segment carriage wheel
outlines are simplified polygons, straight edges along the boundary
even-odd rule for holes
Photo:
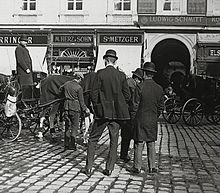
[[[220,105],[217,105],[214,109],[214,111],[212,115],[211,116],[213,123],[218,124],[220,121]]]
[[[200,124],[203,118],[203,108],[202,104],[199,100],[195,98],[191,98],[184,104],[182,112],[184,122],[188,125],[192,126],[196,126],[196,125]]]
[[[175,101],[177,100],[173,98],[167,98],[169,99],[165,100],[164,105],[164,111],[162,113],[164,119],[169,123],[174,124],[172,123],[177,123],[181,117],[181,110],[179,102]]]
[[[17,113],[11,117],[6,117],[4,110],[1,110],[0,115],[0,137],[6,142],[11,142],[15,140],[19,137],[21,130],[21,120]]]

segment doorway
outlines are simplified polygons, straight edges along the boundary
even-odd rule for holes
[[[185,45],[180,41],[175,39],[165,39],[158,43],[154,48],[151,55],[151,61],[155,64],[157,72],[155,76],[155,81],[159,84],[165,89],[166,88],[172,83],[173,87],[175,87],[175,90],[185,81],[190,71],[190,55],[189,51]]]

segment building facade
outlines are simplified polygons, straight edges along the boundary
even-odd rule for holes
[[[11,69],[15,69],[15,64],[14,49],[18,42],[20,35],[26,33],[29,37],[29,48],[33,61],[35,70],[42,70],[51,73],[54,71],[61,73],[71,70],[79,70],[87,72],[88,68],[99,69],[103,67],[102,57],[107,49],[111,48],[116,50],[119,56],[118,65],[129,77],[131,75],[131,71],[140,66],[145,61],[153,61],[156,65],[158,73],[156,78],[163,87],[166,87],[169,81],[178,81],[182,77],[188,76],[190,74],[200,74],[214,76],[219,76],[220,68],[220,0],[46,0],[0,0],[0,57],[2,58],[1,73],[10,73]]]

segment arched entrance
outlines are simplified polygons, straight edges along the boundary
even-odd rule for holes
[[[151,61],[154,62],[156,67],[157,73],[155,77],[155,81],[159,83],[163,88],[166,88],[169,84],[172,81],[174,85],[173,86],[178,88],[180,83],[181,84],[180,80],[184,81],[186,76],[189,74],[190,70],[190,55],[189,51],[185,45],[180,41],[175,39],[166,39],[159,42],[154,48],[151,55]]]

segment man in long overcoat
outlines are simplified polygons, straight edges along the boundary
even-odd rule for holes
[[[158,128],[157,123],[160,113],[163,109],[163,91],[162,87],[155,82],[152,78],[156,72],[154,63],[150,62],[145,62],[142,69],[144,72],[144,81],[136,87],[134,95],[133,104],[133,110],[132,110],[135,114],[134,138],[135,142],[134,159],[134,165],[131,171],[135,173],[140,173],[141,168],[142,164],[142,152],[144,147],[145,141],[147,145],[148,158],[148,162],[149,172],[156,172],[157,170],[155,164],[156,153],[155,148],[155,141],[157,140]]]
[[[89,175],[91,174],[91,170],[93,165],[96,145],[104,130],[106,126],[109,130],[110,140],[110,149],[107,157],[105,171],[104,169],[103,174],[109,176],[113,170],[115,163],[117,159],[117,150],[119,134],[120,124],[122,122],[130,119],[128,108],[128,103],[130,99],[130,93],[125,74],[115,68],[115,63],[118,58],[115,51],[110,49],[106,51],[106,53],[103,57],[105,64],[105,68],[98,71],[96,75],[91,93],[95,116],[95,120],[91,131],[88,143],[87,158],[86,167],[81,170],[84,174]]]
[[[18,81],[22,89],[23,84],[24,85],[33,85],[32,65],[32,60],[29,53],[28,49],[26,47],[28,42],[28,38],[26,35],[22,35],[19,40],[19,44],[16,48],[15,52],[16,62],[16,69],[17,73]]]

